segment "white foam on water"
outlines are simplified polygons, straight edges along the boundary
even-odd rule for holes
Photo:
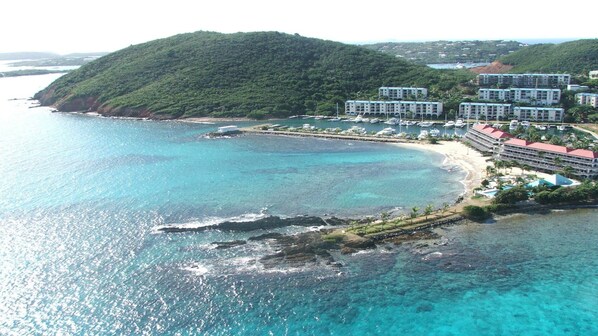
[[[197,228],[214,226],[224,222],[250,222],[267,217],[268,215],[263,211],[259,213],[249,213],[231,217],[208,217],[204,219],[200,220],[195,220],[183,223],[174,223],[158,225],[152,228],[151,233],[155,234],[158,233],[164,233],[160,230],[165,229],[173,228],[184,229],[193,229]]]
[[[183,270],[195,274],[193,275],[202,276],[206,274],[209,273],[209,269],[205,266],[201,264],[197,263],[192,263],[190,264],[185,266],[181,268]]]

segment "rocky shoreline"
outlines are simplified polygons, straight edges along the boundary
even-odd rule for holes
[[[374,249],[383,244],[392,243],[397,244],[439,238],[432,230],[434,226],[427,225],[422,227],[399,232],[388,237],[366,237],[346,232],[342,228],[354,223],[362,223],[362,220],[341,219],[336,217],[326,218],[311,216],[300,216],[288,218],[283,218],[276,216],[270,216],[253,221],[245,222],[237,222],[227,221],[209,226],[188,228],[180,227],[161,227],[158,232],[168,233],[203,232],[210,230],[216,230],[230,232],[249,232],[259,230],[272,230],[292,226],[310,227],[316,229],[293,235],[287,235],[276,232],[270,232],[250,237],[246,240],[237,240],[212,242],[216,249],[229,249],[244,245],[250,242],[258,242],[274,248],[277,252],[263,256],[258,260],[265,268],[292,268],[301,267],[311,264],[321,264],[336,267],[343,267],[342,263],[335,259],[334,253],[351,254],[365,250]]]

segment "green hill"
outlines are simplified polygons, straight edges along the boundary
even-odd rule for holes
[[[43,105],[54,105],[61,111],[95,110],[106,115],[172,118],[206,116],[221,117],[244,116],[256,117],[269,116],[283,116],[302,113],[333,113],[337,101],[342,107],[345,99],[370,99],[377,96],[377,87],[384,86],[415,85],[428,87],[434,96],[450,95],[459,85],[466,82],[474,76],[465,71],[441,71],[397,59],[391,56],[357,46],[273,32],[224,34],[209,32],[195,32],[135,45],[99,58],[60,78],[35,96]]]
[[[598,69],[598,39],[588,39],[584,40],[579,40],[557,44],[545,44],[531,45],[499,59],[501,63],[514,66],[510,72],[520,73],[529,72],[567,72],[573,74],[586,74],[587,76],[588,71]]]

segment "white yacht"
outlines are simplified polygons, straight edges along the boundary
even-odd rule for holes
[[[462,119],[457,119],[457,121],[455,123],[455,127],[460,128],[462,128],[466,126],[466,125],[463,121]]]
[[[364,118],[360,115],[357,116],[353,119],[351,120],[356,123],[364,122]]]
[[[388,136],[392,135],[396,133],[396,130],[394,128],[388,127],[376,133],[377,136],[383,135],[381,136]]]
[[[386,123],[384,124],[391,125],[398,125],[400,121],[398,120],[400,119],[395,118],[391,118],[383,123]]]
[[[380,119],[376,118],[371,118],[369,122],[373,124],[381,122],[380,121]]]
[[[419,123],[419,126],[422,127],[430,127],[434,125],[434,122],[423,121]]]
[[[526,129],[530,127],[530,122],[528,121],[523,121],[519,124],[523,127],[526,128]]]
[[[429,135],[433,137],[438,137],[440,134],[440,130],[439,130],[435,128],[434,128],[429,131]]]
[[[520,125],[519,124],[518,120],[511,120],[510,124],[509,125],[509,130],[513,130],[518,129],[516,128]]]
[[[451,128],[455,127],[455,122],[451,120],[451,121],[446,122],[443,126],[443,127],[447,128]]]
[[[429,133],[427,130],[421,130],[419,136],[418,134],[418,139],[424,139],[428,137]]]

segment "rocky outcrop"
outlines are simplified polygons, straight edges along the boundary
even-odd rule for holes
[[[189,228],[181,227],[170,227],[166,226],[158,229],[158,231],[170,233],[177,232],[200,232],[208,230],[215,230],[237,232],[247,232],[257,230],[268,230],[292,226],[315,227],[326,226],[331,224],[338,225],[348,224],[348,221],[336,218],[326,219],[313,216],[302,216],[287,218],[283,218],[276,216],[270,216],[253,221],[243,222],[226,221],[215,225]]]
[[[233,240],[235,241],[221,242],[212,242],[213,245],[216,245],[215,249],[225,249],[243,245],[247,244],[247,242],[243,240]]]

